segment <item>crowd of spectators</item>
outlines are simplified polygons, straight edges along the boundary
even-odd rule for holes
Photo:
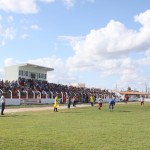
[[[29,97],[33,97],[33,92],[37,93],[36,94],[36,95],[40,92],[42,97],[44,98],[46,94],[50,97],[55,96],[58,92],[58,94],[62,95],[62,93],[66,94],[66,93],[73,96],[76,95],[80,96],[79,97],[84,99],[84,101],[88,101],[88,98],[90,94],[94,94],[96,96],[101,94],[102,95],[114,95],[114,93],[106,89],[96,88],[87,88],[64,85],[60,84],[50,83],[48,81],[44,81],[21,78],[20,78],[16,81],[5,81],[1,80],[0,83],[0,91],[4,93],[6,98],[9,97],[10,97],[10,92],[12,92],[13,97],[18,97],[18,90],[23,98],[24,96],[25,98],[27,91],[29,96]]]

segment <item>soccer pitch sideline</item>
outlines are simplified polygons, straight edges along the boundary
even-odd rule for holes
[[[108,104],[103,104],[102,110],[98,110],[97,104],[93,107],[83,107],[72,109],[62,109],[57,112],[53,112],[53,110],[37,111],[31,112],[10,113],[0,117],[0,149],[3,150],[142,150],[148,150],[150,146],[150,141],[149,143],[150,135],[150,103],[146,102],[144,106],[140,106],[140,103],[117,104],[113,112],[108,111]]]

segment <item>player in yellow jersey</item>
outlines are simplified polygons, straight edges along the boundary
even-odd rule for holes
[[[54,113],[55,111],[58,112],[58,109],[57,109],[59,106],[59,102],[58,104],[59,100],[59,95],[57,94],[55,98],[54,105]]]

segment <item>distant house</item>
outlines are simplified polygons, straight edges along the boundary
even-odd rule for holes
[[[150,99],[150,93],[148,92],[144,92],[130,91],[123,91],[119,92],[123,100],[126,96],[129,96],[129,100],[139,100],[140,97],[143,96],[148,99]]]
[[[21,77],[22,78],[29,79],[33,79],[45,81],[47,80],[47,73],[48,71],[52,71],[55,69],[51,68],[42,66],[26,63],[24,64],[15,65],[11,66],[5,67],[5,80],[11,81],[16,80]]]

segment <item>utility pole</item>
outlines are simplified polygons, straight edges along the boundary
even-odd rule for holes
[[[147,84],[145,83],[146,93],[147,91]]]
[[[117,90],[117,82],[116,84],[116,92]]]

